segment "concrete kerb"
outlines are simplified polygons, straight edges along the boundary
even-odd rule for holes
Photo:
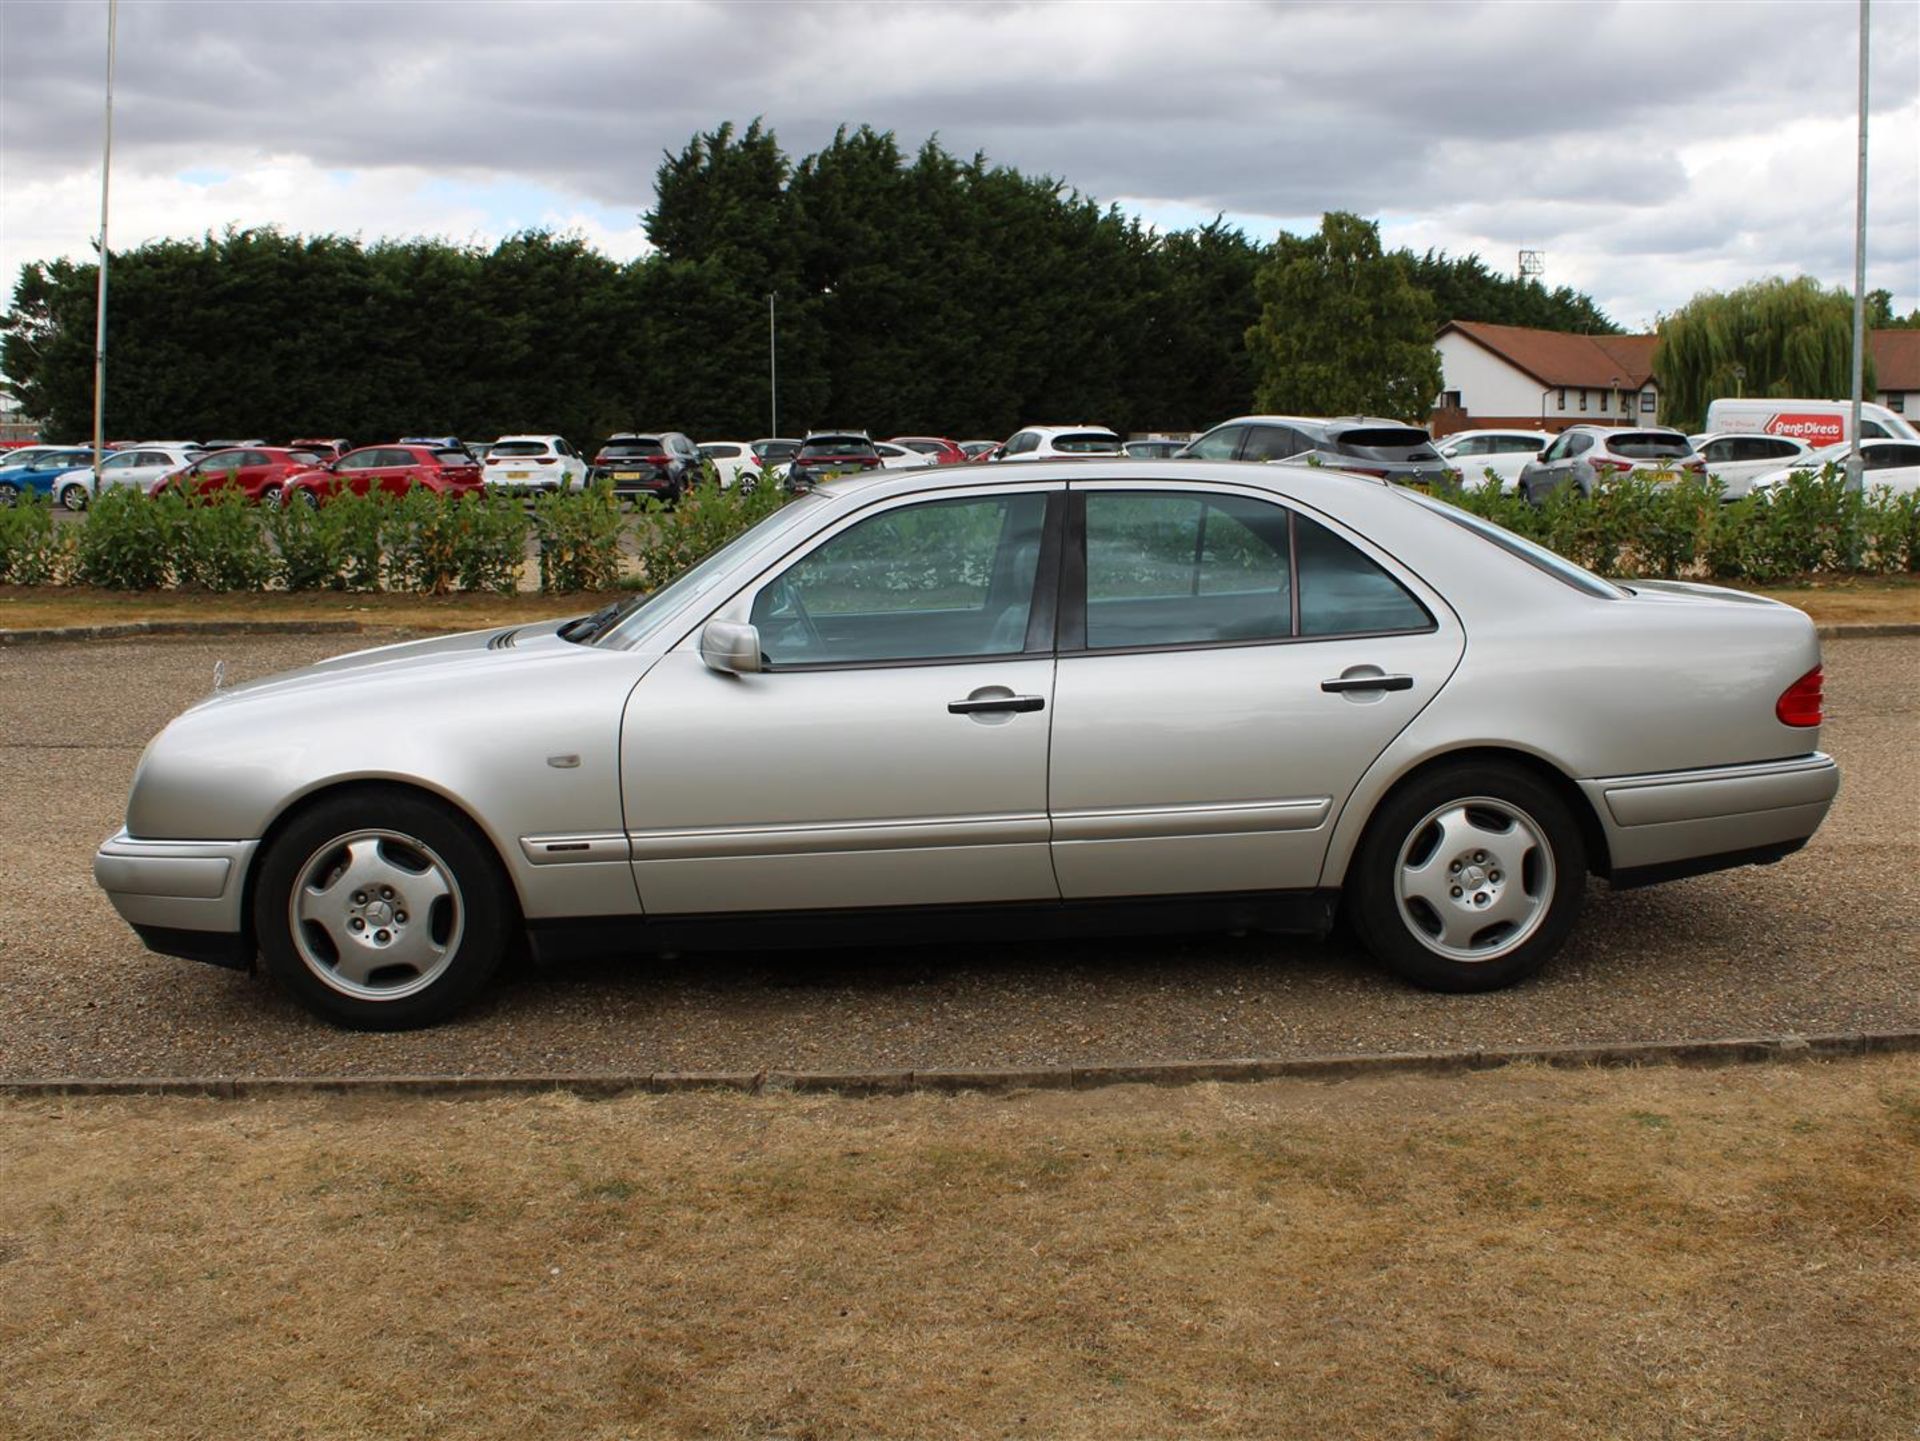
[[[827,1094],[856,1097],[922,1092],[1004,1094],[1043,1089],[1088,1089],[1127,1084],[1166,1086],[1284,1080],[1338,1081],[1388,1075],[1455,1075],[1528,1064],[1560,1069],[1611,1069],[1662,1065],[1697,1068],[1920,1052],[1920,1030],[1489,1049],[1061,1067],[802,1072],[798,1071],[606,1073],[460,1076],[65,1078],[0,1080],[0,1096],[21,1099],[121,1096],[176,1096],[242,1100],[315,1095],[403,1096],[478,1099],[560,1092],[589,1099],[712,1090],[749,1094]]]
[[[112,640],[147,636],[170,637],[233,634],[353,634],[384,625],[380,622],[342,620],[280,621],[158,621],[34,629],[0,629],[0,646],[96,640]],[[1920,623],[1882,623],[1848,622],[1817,625],[1816,629],[1822,639],[1869,639],[1920,636]],[[428,633],[451,632],[461,627],[404,625],[397,628]],[[395,628],[390,622],[384,628]]]

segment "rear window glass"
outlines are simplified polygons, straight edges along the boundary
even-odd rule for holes
[[[636,458],[658,453],[663,449],[658,440],[643,439],[608,442],[602,448],[601,454],[610,458]]]
[[[1426,431],[1407,427],[1373,427],[1342,431],[1333,437],[1333,449],[1339,454],[1368,458],[1394,458],[1421,459],[1438,458]]]
[[[494,445],[489,452],[490,456],[507,457],[532,457],[549,455],[552,451],[546,443],[534,441],[506,441]]]
[[[1094,432],[1063,435],[1056,437],[1052,446],[1058,453],[1073,454],[1115,454],[1120,452],[1120,442],[1115,436]]]
[[[472,458],[465,450],[439,449],[434,452],[435,458],[440,465],[447,466],[469,466],[473,464]]]
[[[1680,458],[1693,454],[1692,444],[1685,436],[1652,432],[1628,433],[1608,437],[1608,448],[1620,456],[1631,459]]]
[[[741,447],[733,445],[718,445],[711,444],[699,446],[700,453],[707,458],[737,458],[741,453]]]
[[[877,454],[872,442],[866,437],[840,435],[808,438],[800,448],[800,454],[805,456],[849,454]]]
[[[1492,522],[1442,501],[1434,500],[1412,489],[1396,488],[1395,493],[1405,496],[1411,502],[1432,509],[1454,523],[1577,590],[1600,598],[1621,599],[1625,592],[1551,551]]]

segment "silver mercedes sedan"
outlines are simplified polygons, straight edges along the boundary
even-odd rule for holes
[[[1620,888],[1784,857],[1807,843],[1837,794],[1838,768],[1818,749],[1822,677],[1816,631],[1801,611],[1732,591],[1681,583],[1612,584],[1446,503],[1362,477],[1286,465],[1102,460],[873,472],[806,493],[659,592],[586,617],[389,646],[216,692],[167,726],[140,760],[123,829],[99,849],[96,880],[153,951],[267,972],[319,1015],[346,1026],[395,1029],[439,1021],[472,999],[523,935],[536,954],[599,952],[1217,928],[1324,933],[1342,911],[1373,956],[1414,985],[1461,992],[1505,986],[1546,963],[1574,927],[1590,873]]]

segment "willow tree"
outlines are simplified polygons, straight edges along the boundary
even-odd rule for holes
[[[1848,291],[1826,289],[1810,277],[1773,277],[1727,292],[1704,291],[1659,323],[1653,366],[1664,393],[1664,412],[1678,424],[1701,424],[1711,400],[1741,394],[1758,397],[1845,398],[1851,390],[1852,299]],[[1875,378],[1868,358],[1865,389],[1871,395]]]

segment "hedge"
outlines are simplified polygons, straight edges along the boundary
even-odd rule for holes
[[[342,496],[320,509],[251,507],[234,491],[196,500],[170,494],[153,500],[131,488],[112,488],[91,507],[83,524],[56,526],[48,502],[29,496],[0,513],[0,582],[29,585],[76,583],[125,591],[174,587],[212,591],[304,590],[510,593],[520,588],[529,537],[534,539],[540,589],[561,592],[657,587],[784,502],[780,486],[722,490],[709,484],[690,493],[671,511],[651,501],[628,510],[604,487],[538,497],[530,512],[515,498],[490,494],[445,498],[420,489],[400,498]],[[1444,497],[1602,574],[1765,582],[1815,574],[1920,572],[1920,496],[1879,489],[1849,495],[1837,466],[1796,473],[1768,497],[1723,502],[1716,483],[1636,473],[1600,483],[1589,496],[1564,487],[1537,507],[1503,491],[1495,478]]]

